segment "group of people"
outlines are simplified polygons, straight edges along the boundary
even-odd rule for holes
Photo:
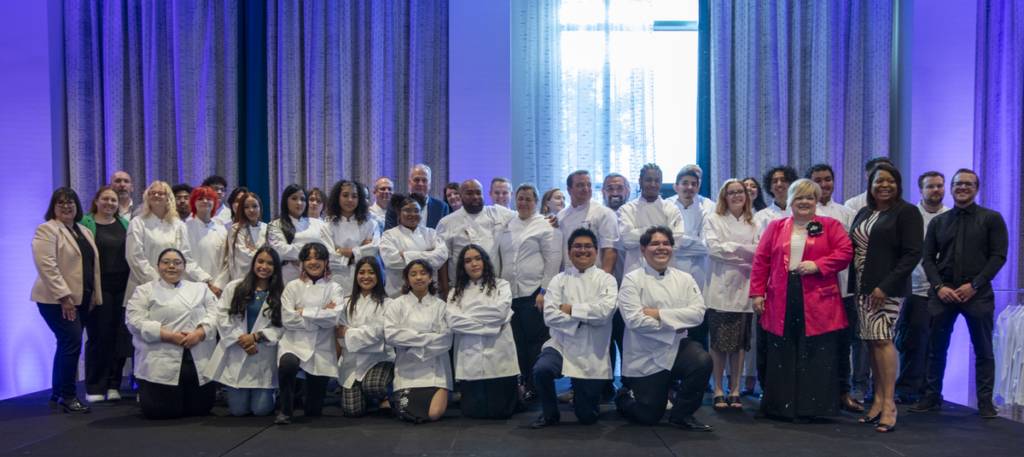
[[[580,423],[596,422],[602,400],[613,400],[620,415],[639,424],[657,424],[670,408],[669,424],[694,432],[713,429],[695,418],[711,379],[714,410],[741,410],[740,395],[760,384],[763,395],[758,413],[800,422],[845,411],[861,412],[869,378],[875,401],[861,420],[883,433],[895,430],[897,400],[917,400],[910,412],[940,409],[946,353],[957,314],[966,316],[977,360],[979,410],[982,417],[994,417],[992,337],[994,305],[990,282],[1006,260],[1007,234],[1003,217],[974,203],[981,184],[973,171],[958,169],[949,185],[956,207],[944,208],[945,177],[930,171],[917,179],[923,199],[916,207],[905,200],[901,173],[886,157],[875,157],[865,165],[868,191],[841,204],[832,200],[835,176],[828,164],[812,165],[801,179],[790,166],[773,167],[762,179],[726,180],[713,200],[699,195],[703,171],[693,164],[678,171],[671,198],[662,199],[663,171],[654,163],[642,167],[635,200],[627,177],[613,173],[603,181],[604,206],[594,201],[590,174],[583,169],[569,174],[565,188],[541,192],[529,182],[515,188],[504,177],[491,180],[487,206],[480,181],[447,184],[442,201],[429,196],[432,170],[423,164],[411,168],[407,194],[395,194],[390,178],[379,178],[372,187],[342,179],[328,191],[291,184],[282,192],[278,216],[266,225],[260,196],[241,186],[227,195],[227,180],[213,175],[196,188],[153,181],[136,209],[130,175],[119,171],[95,195],[86,215],[74,189],[57,188],[32,244],[38,275],[31,298],[58,339],[50,407],[68,412],[88,412],[74,389],[83,328],[89,332],[86,348],[86,402],[116,401],[126,358],[131,356],[142,413],[150,419],[209,413],[221,384],[232,415],[276,415],[277,424],[290,424],[299,396],[306,416],[321,415],[329,379],[338,378],[342,414],[355,418],[375,408],[415,423],[439,420],[456,390],[462,415],[473,418],[508,418],[539,398],[543,410],[533,429],[560,423],[558,400],[570,400]],[[572,392],[557,398],[554,380],[569,375]],[[613,382],[616,365],[621,367],[620,389]],[[761,184],[775,199],[766,205]]]

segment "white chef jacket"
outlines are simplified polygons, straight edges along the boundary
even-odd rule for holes
[[[372,215],[381,221],[385,221],[387,209],[379,207],[375,202],[370,205],[368,211]]]
[[[160,334],[162,328],[172,332],[194,332],[201,324],[206,334],[205,339],[190,349],[201,386],[211,381],[204,373],[216,345],[217,327],[215,321],[217,299],[205,284],[181,280],[176,286],[159,279],[138,286],[128,301],[126,312],[126,325],[132,336],[135,349],[135,375],[140,379],[159,384],[178,386],[184,348],[175,344],[162,342]]]
[[[564,238],[568,238],[576,228],[584,227],[593,231],[598,238],[597,267],[602,268],[603,256],[600,250],[607,248],[616,248],[616,244],[620,239],[617,216],[610,208],[596,204],[592,200],[578,207],[574,207],[570,204],[560,211],[557,219]],[[563,257],[562,268],[567,269],[573,266],[568,254],[568,248],[562,251]]]
[[[669,197],[668,201],[674,203],[681,213],[683,220],[683,233],[675,238],[675,267],[680,270],[689,273],[698,284],[699,289],[703,292],[706,282],[708,267],[708,253],[704,241],[707,214],[716,212],[715,203],[711,200],[697,195],[690,206],[684,208],[683,204],[678,201],[678,196]]]
[[[212,221],[223,227],[226,227],[232,223],[232,216],[230,208],[222,204],[217,211],[211,218]]]
[[[830,217],[841,222],[846,233],[849,234],[851,226],[857,213],[846,206],[839,204],[831,199],[828,204],[823,204],[819,201],[816,207],[816,215]],[[849,266],[837,273],[839,287],[842,297],[849,297],[853,295],[848,292],[848,288]]]
[[[283,328],[273,326],[269,314],[269,304],[265,301],[253,326],[252,331],[247,331],[247,309],[243,309],[241,316],[230,316],[229,312],[236,288],[243,280],[235,280],[226,285],[216,308],[216,320],[221,337],[206,369],[206,376],[212,380],[233,388],[252,388],[269,389],[278,387],[277,343],[284,331]],[[258,353],[249,356],[237,342],[239,337],[246,334],[254,334],[263,332],[265,340],[257,344]]]
[[[646,262],[640,252],[640,239],[647,229],[654,226],[668,226],[672,231],[674,240],[678,240],[682,237],[684,230],[683,220],[678,207],[671,202],[664,200],[660,196],[653,202],[649,202],[642,198],[631,201],[625,204],[617,210],[618,225],[622,246],[626,252],[626,257],[623,271],[623,275],[645,266]]]
[[[203,223],[199,218],[192,218],[185,223],[189,239],[189,243],[192,248],[192,257],[203,271],[213,278],[213,285],[221,289],[225,287],[229,280],[229,272],[225,252],[225,245],[227,237],[227,230],[211,218],[210,224]]]
[[[282,295],[282,321],[285,331],[279,343],[278,364],[283,355],[290,353],[299,358],[301,369],[313,375],[333,377],[337,375],[337,356],[335,346],[334,329],[337,325],[345,304],[341,288],[336,284],[322,278],[316,281],[297,279],[288,283]],[[338,305],[333,309],[325,308],[331,301]],[[298,314],[297,309],[303,309],[303,314]]]
[[[550,338],[542,347],[553,348],[563,356],[562,375],[583,379],[613,379],[613,373],[610,361],[609,351],[612,328],[612,317],[616,311],[617,289],[615,277],[594,266],[581,273],[574,266],[554,277],[548,286],[543,311],[545,324],[549,327]],[[572,304],[571,314],[567,314],[559,310],[562,304]]]
[[[510,324],[513,312],[510,305],[512,300],[509,283],[502,279],[496,279],[496,288],[488,294],[479,282],[469,282],[457,304],[453,299],[455,292],[454,287],[449,292],[446,311],[447,323],[454,336],[455,358],[455,378],[461,380],[477,380],[516,376],[520,374],[516,349]]]
[[[619,294],[618,306],[626,326],[624,336],[621,372],[623,376],[634,377],[648,376],[664,370],[672,369],[679,347],[679,342],[687,336],[687,331],[676,333],[678,329],[687,329],[701,325],[705,311],[704,302],[696,283],[689,274],[670,267],[662,274],[648,266],[625,275]],[[660,321],[643,314],[643,308],[659,308]]]
[[[754,218],[762,234],[766,229],[770,222],[776,220],[792,216],[791,208],[787,207],[787,209],[783,210],[773,203],[766,207],[766,208],[756,212]]]
[[[384,330],[384,315],[392,300],[386,297],[380,305],[370,296],[363,296],[357,292],[356,307],[349,313],[349,298],[346,298],[340,318],[340,324],[349,327],[344,338],[336,339],[342,348],[342,355],[338,362],[338,381],[345,389],[351,389],[355,381],[362,381],[367,372],[375,365],[381,362],[395,362],[394,348],[386,344]]]
[[[483,207],[479,213],[475,215],[468,214],[464,207],[446,216],[439,221],[436,230],[439,237],[444,240],[448,253],[449,284],[454,284],[458,257],[466,246],[470,244],[477,244],[485,250],[491,259],[493,265],[497,265],[500,238],[510,220],[518,217],[518,213],[507,208],[493,205]]]
[[[500,268],[500,277],[509,282],[513,299],[530,296],[539,288],[545,287],[559,271],[562,259],[561,250],[566,248],[562,244],[560,230],[553,228],[545,217],[535,213],[525,221],[515,216],[509,223],[501,235],[499,248],[500,260],[492,256],[496,267]]]
[[[330,252],[329,264],[332,274],[332,281],[341,286],[347,297],[352,291],[355,272],[355,263],[364,257],[377,257],[380,235],[376,220],[369,219],[360,225],[353,217],[348,219],[339,216],[322,224],[320,237]],[[334,251],[339,248],[350,248],[354,251],[352,258],[342,256]],[[366,239],[372,239],[371,243],[365,246],[359,246]]]
[[[435,387],[452,390],[452,370],[448,352],[452,345],[453,337],[446,320],[446,303],[434,295],[426,295],[420,302],[413,293],[398,296],[386,309],[384,329],[386,342],[396,349],[394,386],[395,390],[425,387]]]
[[[253,258],[257,249],[263,246],[266,242],[267,231],[268,225],[259,221],[255,228],[248,224],[236,226],[232,225],[228,230],[229,236],[226,243],[232,243],[231,251],[227,258],[229,273],[229,278],[231,281],[242,279],[250,271]],[[238,230],[243,230],[236,238],[234,233]],[[250,250],[249,246],[256,247]]]
[[[437,234],[436,230],[423,226],[418,226],[414,232],[401,225],[388,230],[382,235],[379,245],[379,251],[386,274],[386,291],[388,296],[392,298],[398,298],[401,294],[402,287],[405,283],[402,276],[402,272],[409,262],[419,259],[425,260],[434,268],[436,281],[436,272],[448,258],[448,251],[445,243]],[[427,251],[433,247],[434,251]],[[404,259],[400,254],[404,253]]]
[[[920,262],[911,275],[912,285],[912,293],[919,296],[926,297],[931,286],[923,269],[922,263]],[[928,212],[920,202],[918,208],[924,221],[925,234],[926,236],[929,223],[933,219],[938,215],[951,210],[943,205],[937,212],[933,213]]]
[[[292,242],[288,243],[280,226],[280,220],[276,219],[270,223],[267,229],[267,244],[278,252],[283,265],[282,272],[282,278],[286,284],[299,278],[302,266],[296,266],[286,262],[298,260],[302,248],[305,244],[313,242],[323,242],[320,237],[320,228],[324,221],[304,217],[300,219],[296,219],[289,216],[295,229],[295,235]]]
[[[151,214],[147,218],[137,217],[130,221],[126,237],[126,259],[131,270],[125,296],[124,304],[125,306],[136,288],[140,285],[159,279],[157,261],[161,252],[169,248],[175,248],[182,252],[186,262],[184,279],[204,283],[213,278],[202,270],[191,254],[191,249],[186,226],[179,219],[169,224]]]
[[[844,203],[843,205],[854,211],[854,216],[861,209],[867,206],[867,192],[863,193],[851,198]]]
[[[707,221],[705,241],[709,255],[709,273],[707,286],[704,290],[706,308],[729,312],[753,312],[752,302],[749,297],[750,280],[752,264],[760,238],[760,230],[755,221],[747,225],[742,215],[739,219],[727,212],[725,216],[714,213],[707,214]]]

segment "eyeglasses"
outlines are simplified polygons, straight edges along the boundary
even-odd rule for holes
[[[952,182],[952,187],[955,188],[962,187],[969,188],[973,188],[977,186],[977,182],[965,181],[955,181],[957,182]]]
[[[62,207],[74,207],[75,203],[72,201],[59,201],[55,203],[55,206]]]
[[[573,250],[584,250],[588,251],[596,249],[594,248],[596,247],[592,244],[578,244],[578,243],[571,246]]]
[[[402,209],[402,213],[406,215],[418,215],[420,214],[420,210],[418,209]]]
[[[725,194],[729,197],[732,197],[736,196],[745,195],[746,193],[746,191],[730,191]]]

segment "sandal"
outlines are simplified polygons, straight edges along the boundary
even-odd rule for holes
[[[876,432],[881,433],[889,433],[895,431],[896,426],[895,424],[891,425],[881,424],[883,423],[879,423],[877,424],[876,425]]]
[[[720,412],[729,410],[728,404],[724,396],[715,396],[712,401],[713,409]],[[724,404],[726,406],[717,406],[720,404]]]
[[[727,397],[728,409],[734,411],[738,411],[742,410],[743,406],[740,400],[740,396],[736,395],[737,396],[731,396]]]
[[[881,413],[879,413],[874,416],[866,415],[857,421],[861,424],[877,424],[879,419],[881,415]]]

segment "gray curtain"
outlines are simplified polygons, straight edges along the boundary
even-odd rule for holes
[[[851,198],[867,189],[862,167],[869,157],[888,154],[892,16],[892,0],[718,0],[710,2],[711,78],[711,142],[710,189],[715,197],[720,183],[729,178],[759,177],[769,168],[783,163],[795,167],[801,175],[807,167],[818,162],[830,164],[836,173],[836,200]]]
[[[432,167],[432,196],[439,198],[448,177],[447,0],[396,0],[304,1],[270,0],[267,13],[268,133],[271,191],[270,210],[276,215],[281,191],[291,183],[326,189],[339,179],[354,179],[371,185],[381,175],[394,179],[396,192],[406,192],[409,167],[422,162]]]
[[[224,175],[232,188],[237,182],[238,126],[237,107],[238,25],[236,3],[216,0],[91,1],[85,0],[64,0],[67,153],[69,157],[71,185],[86,205],[114,171],[126,170],[133,178],[137,203],[148,182],[156,180],[197,184],[210,174]]]

